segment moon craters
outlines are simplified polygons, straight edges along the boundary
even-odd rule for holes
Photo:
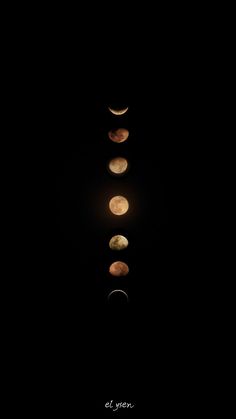
[[[129,272],[129,268],[127,264],[123,262],[119,261],[116,261],[110,265],[109,271],[112,276],[120,277],[121,276],[126,276]]]
[[[114,142],[117,143],[121,143],[127,140],[129,135],[129,131],[127,129],[123,128],[117,128],[119,129],[110,130],[108,134],[109,139]]]
[[[115,196],[110,200],[109,205],[110,211],[114,214],[120,216],[124,214],[128,211],[129,207],[129,205],[128,201],[125,197],[121,196]]]
[[[115,250],[122,250],[128,247],[128,242],[127,238],[121,235],[114,235],[110,240],[109,245],[110,249]]]

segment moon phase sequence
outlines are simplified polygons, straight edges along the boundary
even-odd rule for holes
[[[115,215],[119,216],[124,214],[128,211],[129,207],[129,203],[127,199],[123,196],[115,196],[110,199],[109,204],[109,208],[111,212]],[[121,157],[115,157],[109,161],[109,170],[112,174],[116,175],[120,175],[126,172],[128,168],[128,162],[125,158]],[[116,261],[111,264],[109,268],[109,272],[112,276],[117,277],[122,277],[126,276],[129,272],[129,268],[127,264],[120,261]],[[129,135],[129,131],[124,128],[120,128],[116,129],[113,129],[108,132],[109,139],[115,143],[123,143],[128,139]],[[111,238],[109,242],[109,246],[111,250],[119,251],[125,249],[129,245],[127,238],[121,235],[116,235]],[[128,295],[122,290],[113,290],[107,297],[109,302],[111,301],[114,303],[118,302],[119,303],[128,303]],[[124,115],[128,110],[129,108],[127,107],[119,109],[116,109],[112,107],[108,107],[109,110],[113,115],[120,116]]]
[[[115,262],[110,265],[109,271],[112,276],[120,277],[121,276],[126,276],[129,272],[129,268],[127,264],[123,262],[119,261]]]
[[[128,107],[127,107],[123,109],[114,109],[110,107],[108,108],[111,113],[115,115],[120,116],[124,114],[128,111]]]
[[[116,175],[120,175],[126,172],[128,167],[128,162],[125,158],[121,157],[117,157],[110,160],[109,165],[109,169],[112,173]]]
[[[109,245],[110,249],[118,251],[122,250],[128,247],[128,242],[127,238],[121,235],[116,235],[112,237],[109,243]]]
[[[125,197],[121,196],[115,196],[110,200],[109,205],[110,211],[114,214],[118,216],[124,215],[128,210],[129,209],[129,205],[128,201]]]
[[[117,128],[119,129],[114,129],[109,131],[108,134],[109,139],[114,142],[117,143],[121,143],[127,140],[129,136],[129,131],[125,128]]]

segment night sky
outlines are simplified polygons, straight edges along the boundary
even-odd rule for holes
[[[56,161],[56,205],[55,218],[56,240],[53,254],[55,271],[54,283],[60,296],[60,317],[63,312],[79,333],[81,329],[91,337],[93,357],[89,364],[92,369],[92,386],[99,408],[108,400],[116,399],[136,401],[142,391],[144,381],[140,382],[136,391],[136,374],[148,371],[151,367],[149,363],[150,357],[156,346],[154,342],[159,333],[166,333],[165,327],[174,313],[177,286],[174,271],[173,249],[170,210],[172,191],[171,145],[173,140],[174,122],[170,120],[170,106],[167,99],[159,97],[155,105],[146,98],[112,92],[108,95],[91,97],[89,101],[78,103],[73,110],[68,107],[66,115],[61,122],[60,136],[61,146],[55,157]],[[119,178],[112,177],[107,170],[108,159],[121,155],[128,159],[130,166],[128,173]],[[125,195],[129,201],[130,209],[126,215],[119,217],[112,215],[108,208],[109,199],[116,194]],[[125,290],[129,297],[129,305],[120,307],[107,306],[107,296],[111,290],[119,288]],[[128,264],[130,271],[125,278],[113,278],[108,272],[110,264],[116,260],[122,260]],[[125,234],[129,241],[128,249],[118,253],[110,250],[108,244],[113,234]],[[130,134],[128,140],[121,144],[115,144],[108,139],[108,130],[120,127],[128,128]],[[130,106],[128,112],[122,116],[113,116],[107,109],[108,105],[126,105]],[[148,354],[137,366],[137,358],[142,357],[139,346],[144,342]],[[98,377],[105,377],[102,387]]]
[[[186,177],[184,162],[189,138],[191,113],[188,109],[187,97],[176,83],[163,71],[160,84],[145,84],[143,89],[130,89],[127,83],[118,87],[114,82],[108,89],[89,89],[86,93],[69,81],[58,90],[56,82],[47,93],[47,103],[40,113],[42,123],[39,127],[40,158],[42,155],[41,178],[42,199],[39,212],[40,258],[38,271],[37,298],[43,307],[39,323],[44,324],[44,332],[56,350],[51,353],[54,365],[58,348],[66,353],[67,366],[83,383],[83,397],[91,399],[91,408],[95,407],[102,411],[105,403],[110,400],[133,402],[145,410],[149,399],[155,391],[150,378],[154,368],[159,368],[159,393],[162,400],[167,400],[169,390],[168,376],[180,367],[177,352],[179,338],[191,331],[190,308],[194,300],[194,288],[198,284],[189,280],[195,275],[191,263],[191,249],[188,244],[183,219],[188,220],[188,191],[183,186],[182,180]],[[130,165],[129,171],[122,177],[114,177],[106,170],[109,159],[118,155],[126,156]],[[118,217],[111,214],[108,207],[109,199],[116,194],[125,195],[131,207],[126,215]],[[107,295],[114,289],[124,289],[129,296],[129,305],[118,307],[107,304]],[[124,234],[129,240],[129,248],[118,253],[110,250],[108,243],[113,234]],[[111,277],[108,272],[110,264],[116,260],[122,260],[128,264],[130,271],[125,278]],[[119,127],[128,129],[130,133],[128,141],[117,145],[108,139],[108,130]],[[111,106],[129,106],[128,112],[122,116],[114,116],[107,109]],[[59,370],[54,366],[57,378],[65,369]],[[77,387],[73,387],[71,398],[75,397]],[[82,366],[86,366],[86,374],[80,372]]]
[[[128,15],[128,5],[116,4],[106,17],[98,3],[99,13],[90,4],[87,16],[70,10],[68,18],[56,16],[60,8],[54,8],[52,14],[42,9],[43,19],[36,25],[40,10],[26,17],[27,25],[17,17],[20,28],[13,33],[10,25],[4,39],[13,38],[6,64],[10,79],[3,78],[9,102],[16,112],[10,114],[8,137],[2,139],[10,148],[9,153],[2,152],[2,160],[8,164],[3,181],[14,203],[9,205],[10,221],[1,219],[16,252],[6,269],[9,292],[9,305],[3,316],[14,318],[8,332],[15,340],[9,347],[13,353],[9,363],[8,378],[16,388],[23,411],[32,403],[31,418],[40,412],[42,416],[80,418],[114,415],[103,407],[110,401],[134,403],[133,417],[149,418],[192,417],[201,403],[209,396],[208,366],[213,354],[207,355],[207,344],[215,319],[215,311],[211,310],[209,302],[220,301],[213,296],[217,281],[212,272],[212,264],[218,266],[218,260],[205,267],[212,250],[209,225],[213,225],[215,236],[219,229],[208,206],[213,186],[218,188],[218,181],[210,165],[213,160],[221,167],[222,161],[214,158],[215,138],[211,129],[219,124],[210,121],[211,99],[218,96],[218,81],[213,80],[218,65],[208,68],[215,36],[209,25],[215,17],[199,9],[200,20],[195,9],[166,4],[166,13],[136,4]],[[113,177],[107,170],[108,161],[115,156],[124,156],[129,162],[129,171],[123,177]],[[109,211],[109,200],[115,195],[124,195],[129,201],[129,212],[118,218]],[[113,289],[124,289],[129,297],[129,304],[120,306],[108,304],[106,297]],[[129,274],[122,279],[109,275],[109,265],[118,259],[129,265]],[[109,249],[109,239],[116,234],[122,234],[129,239],[129,247],[120,253]],[[130,135],[126,142],[117,145],[108,139],[108,131],[117,128],[128,128]],[[124,116],[113,116],[107,106],[130,107]],[[203,29],[202,17],[210,34],[207,42]],[[210,176],[206,181],[204,165],[208,168]],[[8,177],[13,177],[13,187],[8,187]],[[12,406],[19,406],[12,394]],[[19,193],[15,194],[14,186],[19,186]],[[207,322],[204,309],[210,314]],[[16,268],[16,275],[12,275],[12,267]],[[10,366],[16,369],[11,376]],[[218,52],[218,39],[214,45]],[[3,291],[3,301],[8,297]],[[8,244],[2,243],[8,252]]]

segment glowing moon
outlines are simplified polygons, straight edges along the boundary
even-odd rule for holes
[[[118,216],[120,216],[124,214],[128,211],[129,207],[129,205],[128,201],[125,197],[121,196],[115,196],[110,200],[109,205],[110,211],[114,214]]]
[[[109,111],[113,114],[119,116],[124,114],[128,111],[128,107],[124,108],[125,109],[121,109],[117,110],[119,109],[114,109],[110,107],[108,107]]]
[[[109,165],[109,170],[113,173],[117,175],[119,175],[125,173],[128,167],[128,162],[125,158],[121,157],[117,157],[110,160]]]
[[[107,298],[109,302],[120,303],[124,302],[127,303],[129,301],[127,293],[122,290],[117,289],[110,292],[110,293]]]
[[[129,268],[127,264],[123,262],[119,261],[115,262],[110,265],[109,271],[111,275],[118,277],[122,276],[126,276],[129,272]]]
[[[109,245],[110,249],[115,250],[122,250],[128,247],[128,242],[127,238],[121,235],[116,235],[112,237],[109,243]]]
[[[117,143],[121,143],[127,140],[129,135],[129,131],[127,129],[123,128],[117,128],[119,129],[114,129],[109,131],[108,134],[109,139]]]

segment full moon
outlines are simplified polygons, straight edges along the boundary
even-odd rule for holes
[[[127,129],[123,128],[119,128],[117,129],[111,130],[108,132],[108,136],[110,140],[117,143],[121,143],[127,140],[129,135],[129,131]]]
[[[121,196],[115,196],[110,200],[109,205],[110,211],[114,214],[119,216],[124,214],[128,211],[129,205],[128,201],[125,197]]]
[[[125,114],[128,110],[128,107],[127,107],[123,109],[114,109],[110,107],[108,108],[111,113],[118,116],[121,115]]]
[[[109,271],[111,275],[118,277],[122,276],[126,276],[129,272],[129,268],[127,264],[123,262],[119,261],[115,262],[110,265]]]
[[[125,158],[121,157],[117,157],[110,160],[109,165],[109,170],[113,173],[117,175],[125,173],[128,167],[128,162]]]
[[[112,237],[109,243],[109,245],[110,249],[115,250],[122,250],[128,247],[128,242],[127,238],[121,235],[116,235]]]

